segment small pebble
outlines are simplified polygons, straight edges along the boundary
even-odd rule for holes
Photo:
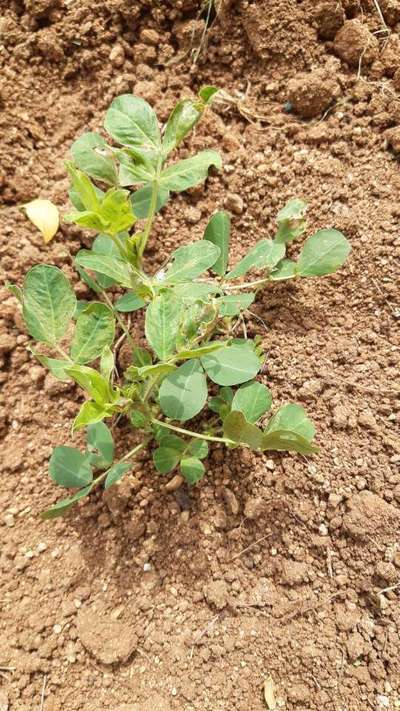
[[[229,210],[235,214],[239,215],[243,213],[244,207],[244,202],[242,198],[239,194],[233,193],[229,193],[225,199],[225,207]]]
[[[124,64],[125,58],[125,53],[123,48],[121,45],[115,44],[111,50],[109,57],[111,64],[116,67],[120,67]]]
[[[169,492],[172,492],[177,490],[183,484],[184,480],[184,479],[181,475],[177,474],[165,485],[165,490]]]
[[[55,624],[53,627],[53,632],[58,635],[59,634],[62,632],[62,626],[59,624]]]

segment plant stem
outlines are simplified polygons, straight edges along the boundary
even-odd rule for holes
[[[130,344],[134,349],[135,343],[126,326],[123,320],[115,309],[114,305],[112,301],[109,297],[105,290],[102,290],[102,294],[104,299],[108,305],[112,310],[115,316],[118,323],[125,334]]]
[[[250,288],[258,286],[262,287],[261,286],[269,282],[269,277],[261,279],[250,282],[241,283],[241,284],[231,285],[225,284],[223,288],[227,291],[239,290],[245,288]]]
[[[159,185],[158,181],[162,165],[160,157],[157,162],[156,173],[153,181],[151,197],[149,211],[144,231],[143,236],[138,246],[139,265],[143,256],[150,234],[156,211],[157,203],[158,189]]]
[[[73,362],[69,355],[58,345],[57,344],[56,348],[59,353],[67,360],[70,362]]]
[[[147,445],[149,440],[147,439],[144,441],[137,445],[121,458],[118,462],[114,464],[101,474],[95,479],[93,480],[92,484],[92,488],[97,484],[101,482],[107,475],[112,467],[116,466],[116,465],[121,463],[133,456]]]
[[[227,444],[236,444],[231,440],[226,438],[220,437],[216,437],[209,435],[199,433],[175,426],[164,422],[155,418],[152,418],[151,423],[156,424],[176,432],[196,438],[202,439],[210,441],[221,442]]]
[[[148,440],[146,439],[145,441],[137,445],[119,460],[119,462],[123,462],[133,456],[142,449],[148,444]]]

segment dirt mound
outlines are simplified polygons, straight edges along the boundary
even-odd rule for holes
[[[29,342],[14,298],[2,288],[0,430],[3,438],[0,565],[1,573],[0,708],[29,711],[43,704],[43,711],[168,711],[263,711],[262,684],[272,675],[278,707],[296,711],[394,709],[399,705],[399,612],[400,556],[398,544],[400,491],[398,425],[399,415],[397,270],[400,178],[395,153],[399,151],[400,112],[398,35],[399,0],[379,0],[386,28],[373,0],[222,2],[209,9],[195,0],[160,2],[113,0],[93,4],[85,0],[15,0],[5,4],[0,22],[0,127],[1,265],[5,278],[20,283],[27,268],[41,261],[58,264],[73,281],[81,299],[91,296],[71,265],[74,253],[91,239],[67,224],[46,248],[17,207],[38,194],[65,205],[67,184],[63,162],[71,141],[86,128],[100,129],[104,110],[114,96],[131,90],[148,98],[164,120],[177,98],[208,82],[223,87],[228,98],[215,104],[188,144],[188,148],[221,148],[225,169],[200,188],[176,198],[157,221],[148,259],[148,269],[155,269],[175,244],[200,237],[211,212],[229,203],[233,216],[233,259],[274,229],[276,212],[290,196],[308,199],[311,228],[336,226],[351,240],[353,252],[347,267],[328,279],[275,286],[258,298],[247,326],[249,335],[261,334],[267,355],[264,379],[278,402],[303,401],[317,426],[320,452],[313,460],[273,453],[269,458],[244,451],[214,449],[207,462],[207,477],[193,489],[171,486],[153,470],[149,455],[144,454],[125,483],[103,498],[97,493],[64,520],[45,525],[37,514],[60,496],[46,473],[52,447],[71,441],[70,424],[81,403],[75,388],[50,378],[25,349]],[[126,451],[131,435],[123,422],[113,432],[121,452]]]

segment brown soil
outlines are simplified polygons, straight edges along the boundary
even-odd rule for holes
[[[17,206],[41,194],[63,205],[67,183],[62,161],[71,142],[85,127],[97,128],[112,97],[131,90],[151,101],[164,119],[177,97],[210,82],[222,87],[235,100],[214,106],[187,148],[222,147],[225,168],[204,186],[174,200],[157,223],[148,263],[160,263],[171,246],[200,235],[210,213],[227,202],[234,210],[234,256],[273,230],[274,214],[291,195],[308,199],[312,227],[334,226],[346,233],[354,248],[348,265],[333,277],[271,288],[254,307],[259,319],[249,323],[249,333],[262,333],[267,353],[267,381],[278,403],[290,399],[304,404],[317,425],[320,454],[308,461],[299,456],[260,456],[214,448],[208,463],[208,475],[198,487],[168,493],[146,454],[123,484],[107,496],[95,495],[64,520],[42,524],[37,514],[60,496],[47,474],[47,460],[54,445],[71,441],[70,423],[80,404],[77,390],[53,380],[26,352],[28,341],[14,298],[2,290],[1,341],[3,389],[0,418],[4,446],[1,464],[0,710],[18,711],[263,711],[262,682],[272,675],[278,707],[295,711],[377,711],[400,708],[399,639],[400,529],[399,414],[396,256],[399,252],[400,180],[395,149],[400,150],[400,119],[399,0],[380,1],[391,34],[390,41],[372,0],[270,0],[222,2],[196,65],[191,61],[205,27],[196,0],[160,2],[145,0],[2,0],[0,26],[2,169],[0,174],[2,267],[8,280],[20,282],[28,267],[42,261],[58,264],[75,280],[79,295],[86,294],[73,269],[71,257],[85,239],[77,229],[65,225],[51,247],[45,247]],[[124,429],[116,433],[121,451],[126,451],[129,435]],[[287,96],[290,79],[295,103]]]

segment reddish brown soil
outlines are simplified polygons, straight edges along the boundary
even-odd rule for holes
[[[71,441],[70,423],[79,406],[79,392],[50,378],[26,351],[28,340],[14,299],[2,290],[1,351],[3,359],[0,425],[3,438],[0,499],[0,711],[263,711],[262,682],[271,674],[276,687],[277,707],[297,711],[379,711],[400,708],[399,624],[400,538],[399,412],[396,253],[399,257],[400,180],[396,156],[389,149],[383,131],[400,125],[399,0],[380,0],[391,35],[389,42],[373,0],[358,0],[223,2],[196,65],[191,64],[191,41],[198,47],[203,27],[196,0],[157,2],[126,0],[3,0],[0,24],[2,170],[0,174],[2,267],[8,279],[20,282],[25,271],[40,260],[57,264],[76,280],[71,258],[84,239],[77,229],[64,226],[54,243],[46,248],[17,206],[39,194],[64,204],[67,184],[62,161],[71,142],[85,127],[97,128],[112,97],[131,90],[150,100],[164,119],[177,97],[212,81],[235,99],[214,107],[187,147],[222,147],[225,168],[204,186],[174,200],[157,224],[148,263],[160,262],[175,243],[199,237],[210,213],[227,201],[234,209],[234,251],[237,256],[260,237],[271,233],[277,209],[292,195],[308,199],[312,227],[336,226],[350,238],[353,249],[348,265],[333,277],[271,288],[254,307],[259,319],[249,323],[249,333],[262,333],[268,358],[265,377],[278,403],[290,399],[304,404],[317,425],[320,454],[308,461],[298,456],[254,456],[247,452],[213,449],[206,479],[197,487],[168,494],[146,455],[119,489],[94,497],[61,522],[41,523],[37,514],[60,496],[46,473],[52,446]],[[116,432],[121,452],[127,450],[127,431]],[[77,291],[84,296],[86,287],[76,281]]]

